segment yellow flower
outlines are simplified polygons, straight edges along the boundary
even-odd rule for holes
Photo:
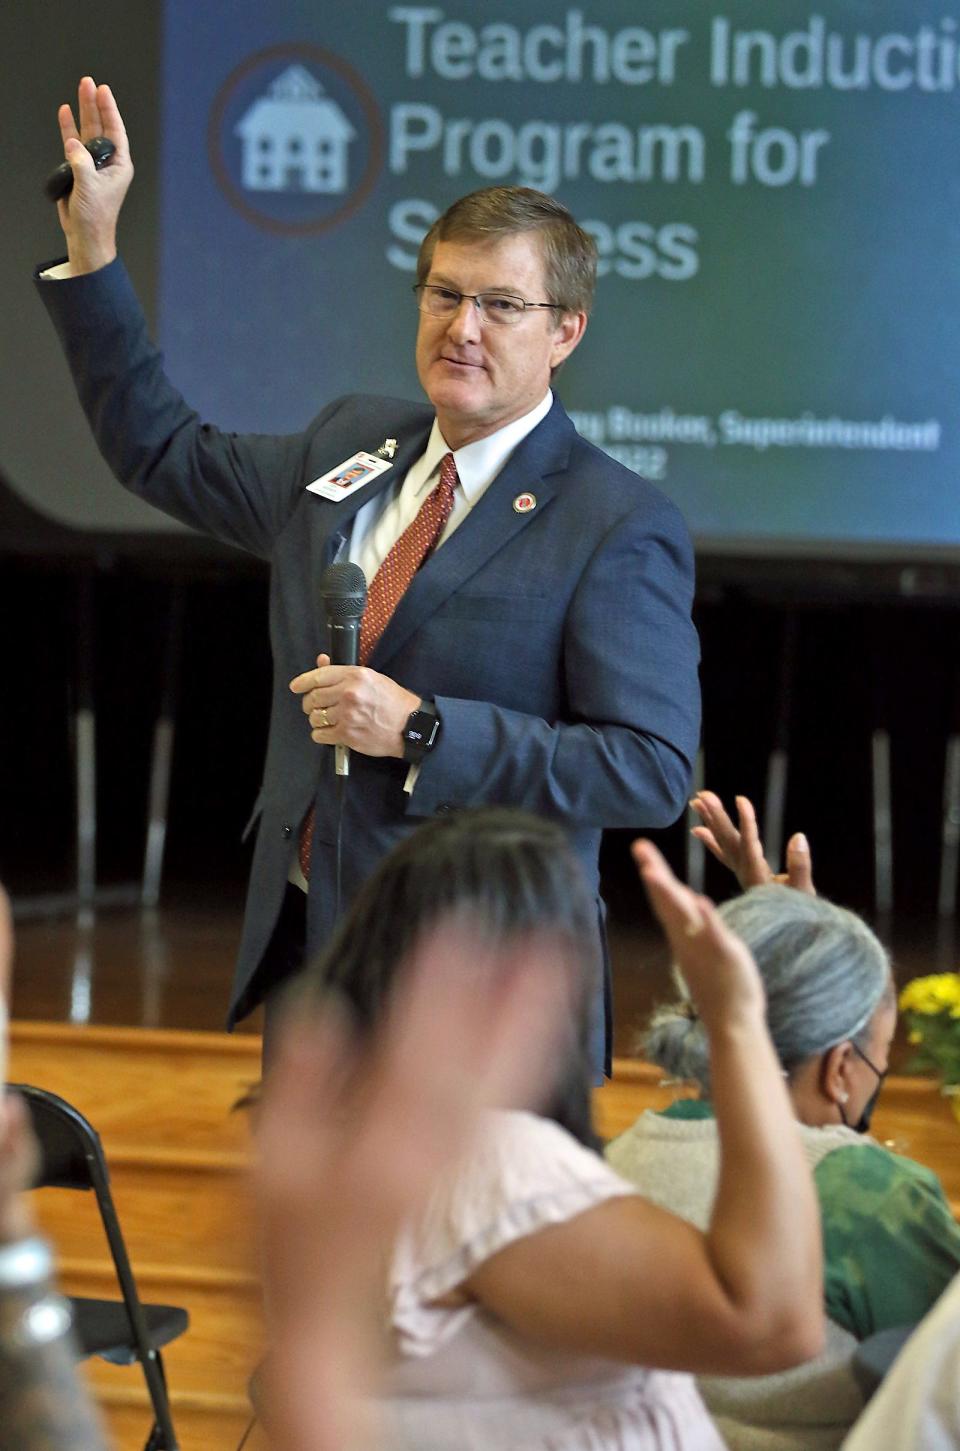
[[[960,1017],[960,973],[943,973],[915,979],[908,983],[900,994],[899,1003],[902,1010],[928,1016],[947,1014],[953,1017]]]

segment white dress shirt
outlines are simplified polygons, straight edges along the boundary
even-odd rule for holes
[[[435,418],[424,453],[411,465],[402,481],[398,480],[361,507],[354,518],[348,557],[362,568],[369,585],[389,551],[417,515],[425,499],[438,482],[440,462],[448,452],[453,452],[460,484],[454,495],[453,509],[437,546],[441,547],[463,521],[501,471],[518,445],[546,416],[552,406],[553,396],[550,389],[533,410],[490,435],[454,451],[445,441]]]

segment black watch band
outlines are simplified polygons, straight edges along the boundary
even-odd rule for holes
[[[441,723],[435,702],[429,699],[423,699],[419,708],[410,714],[401,733],[404,744],[404,760],[409,763],[419,763],[433,749],[438,737]]]

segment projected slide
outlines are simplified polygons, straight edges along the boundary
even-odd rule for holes
[[[205,417],[242,430],[296,431],[332,396],[359,389],[415,397],[413,272],[418,240],[453,197],[483,185],[522,182],[557,194],[597,238],[602,263],[596,310],[584,343],[557,385],[584,435],[667,490],[706,548],[960,547],[960,456],[957,425],[960,289],[960,15],[918,0],[842,0],[821,7],[750,0],[715,8],[693,0],[597,0],[567,7],[550,0],[495,5],[359,3],[337,7],[278,0],[268,8],[166,0],[163,84],[160,331],[170,373]]]

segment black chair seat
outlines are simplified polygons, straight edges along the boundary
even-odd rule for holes
[[[138,1358],[132,1343],[129,1318],[123,1302],[75,1297],[69,1297],[73,1313],[74,1335],[81,1357],[98,1356],[117,1364],[133,1364]],[[157,1348],[165,1346],[185,1332],[188,1327],[188,1314],[184,1308],[145,1302],[142,1306],[150,1343]]]
[[[122,1297],[111,1301],[73,1297],[75,1347],[79,1356],[96,1355],[118,1365],[140,1364],[153,1413],[153,1422],[145,1444],[145,1451],[179,1451],[166,1384],[161,1348],[185,1332],[190,1320],[184,1308],[142,1302],[139,1295],[110,1188],[109,1173],[99,1136],[81,1112],[58,1096],[31,1085],[10,1085],[25,1099],[40,1152],[33,1186],[93,1192]]]

